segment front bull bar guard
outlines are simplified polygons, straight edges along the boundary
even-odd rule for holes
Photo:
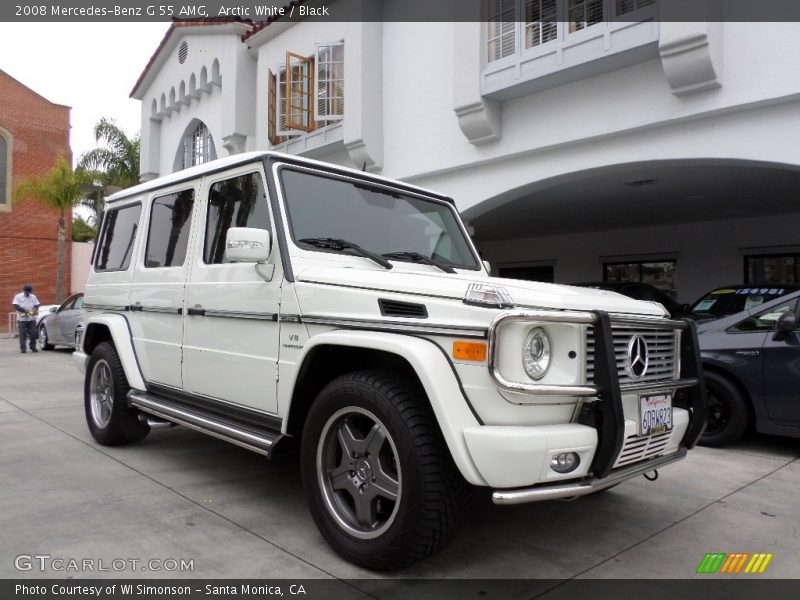
[[[680,445],[689,450],[694,447],[705,426],[706,418],[705,386],[695,323],[689,319],[676,320],[618,315],[612,315],[604,311],[570,311],[516,310],[503,312],[494,319],[488,330],[488,370],[496,386],[509,392],[548,396],[596,397],[600,402],[599,440],[590,471],[599,479],[608,476],[624,442],[624,412],[622,402],[622,393],[685,389],[687,409],[690,416],[689,424]],[[594,385],[558,385],[515,382],[507,380],[499,371],[497,333],[499,328],[511,321],[585,324],[594,327],[595,350],[594,363]],[[620,384],[617,369],[612,332],[612,324],[652,329],[668,329],[681,330],[679,354],[680,360],[679,379],[661,382]]]

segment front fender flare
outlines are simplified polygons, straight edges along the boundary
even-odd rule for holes
[[[146,390],[146,386],[133,345],[132,334],[127,319],[122,314],[104,313],[97,315],[92,315],[85,321],[84,346],[87,339],[90,339],[92,327],[104,327],[108,329],[124,370],[129,386],[141,390]]]
[[[471,410],[448,358],[436,343],[426,338],[400,334],[365,331],[350,331],[336,330],[313,336],[304,347],[296,365],[285,401],[289,403],[297,382],[296,380],[306,359],[314,348],[321,346],[334,346],[353,347],[376,350],[394,354],[406,360],[414,370],[425,391],[454,462],[466,480],[473,485],[487,485],[474,464],[467,448],[463,432],[467,428],[481,425]],[[287,415],[291,407],[287,406],[280,412]]]

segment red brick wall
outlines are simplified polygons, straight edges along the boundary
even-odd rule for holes
[[[11,212],[0,211],[0,318],[0,329],[5,330],[7,312],[12,311],[11,300],[26,282],[31,283],[37,296],[42,303],[56,303],[57,243],[58,213],[33,200],[16,201],[11,198]],[[69,107],[51,103],[0,70],[0,127],[12,135],[12,188],[25,177],[42,175],[53,166],[58,155],[63,153],[71,163],[71,153],[69,145]],[[71,263],[71,214],[68,213],[65,252],[64,294],[69,296]]]

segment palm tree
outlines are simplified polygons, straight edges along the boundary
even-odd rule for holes
[[[110,191],[135,185],[139,182],[140,164],[140,137],[137,135],[131,138],[112,120],[104,117],[95,126],[94,130],[96,141],[104,145],[82,154],[78,162],[78,170],[86,173],[86,177],[90,182],[81,203],[94,211],[98,222],[103,210],[105,197]]]
[[[64,155],[59,155],[54,166],[42,176],[24,178],[16,187],[14,193],[17,200],[31,199],[42,203],[49,207],[59,211],[57,255],[56,302],[61,303],[64,298],[66,222],[66,215],[71,213],[73,207],[79,202],[83,195],[81,190],[84,182],[81,175],[74,173]]]

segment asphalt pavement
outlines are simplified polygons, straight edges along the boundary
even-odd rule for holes
[[[800,440],[752,435],[730,449],[696,448],[685,461],[664,468],[654,483],[640,477],[603,493],[570,502],[558,501],[508,507],[493,506],[487,493],[477,494],[471,517],[453,543],[426,561],[399,573],[377,574],[354,567],[333,553],[319,534],[306,507],[296,456],[285,456],[269,461],[258,455],[181,427],[154,431],[140,444],[112,448],[96,445],[86,427],[83,403],[83,380],[67,350],[20,355],[16,339],[0,339],[0,578],[130,577],[253,578],[544,578],[685,578],[726,576],[695,574],[706,552],[761,552],[774,554],[764,574],[738,577],[800,578],[800,500]],[[101,572],[64,570],[69,563],[51,564],[54,559],[93,561],[92,565],[126,565]],[[191,561],[191,569],[165,571],[172,562]],[[40,560],[26,557],[50,556],[43,571]]]

